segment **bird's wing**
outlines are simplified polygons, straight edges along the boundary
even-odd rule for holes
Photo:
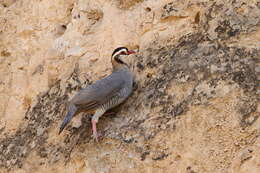
[[[121,88],[122,88],[124,84],[124,80],[120,75],[114,74],[112,73],[111,75],[105,78],[100,80],[89,86],[88,87],[81,90],[75,95],[71,101],[74,105],[75,104],[78,108],[86,110],[94,109],[102,104],[106,102],[118,93]]]

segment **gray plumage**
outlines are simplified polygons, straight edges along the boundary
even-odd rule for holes
[[[110,75],[102,79],[97,81],[93,84],[79,91],[71,100],[68,107],[69,108],[68,113],[63,122],[60,128],[59,134],[61,133],[65,127],[77,112],[95,110],[95,114],[93,118],[94,120],[98,121],[99,117],[108,110],[118,105],[124,101],[131,93],[133,88],[133,75],[130,71],[128,67],[123,67],[116,70]]]
[[[128,66],[121,58],[136,52],[129,50],[125,47],[119,47],[113,51],[111,58],[111,62],[113,67],[113,71],[112,74],[79,91],[74,97],[70,100],[68,108],[68,112],[63,121],[60,127],[59,134],[60,134],[73,117],[78,113],[83,111],[89,113],[94,114],[91,121],[93,133],[93,137],[98,141],[98,135],[96,125],[100,117],[108,110],[118,105],[124,101],[131,93],[133,88],[133,75],[129,69]]]
[[[131,72],[130,72],[128,68],[122,68],[118,70],[113,72],[112,74],[108,76],[81,90],[74,96],[70,102],[70,104],[74,104],[79,110],[83,110],[96,109],[99,107],[102,107],[107,110],[119,104],[129,96],[132,91],[133,80],[133,76]]]

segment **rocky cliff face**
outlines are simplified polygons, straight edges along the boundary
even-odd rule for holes
[[[150,0],[55,0],[25,0],[21,1],[9,0],[0,0],[0,135],[0,172],[13,172],[17,173],[38,172],[96,173],[119,172],[208,173],[256,173],[260,172],[260,119],[259,90],[260,68],[259,64],[260,50],[260,6],[259,2],[252,0],[189,1],[167,0],[156,1]],[[116,115],[102,117],[98,125],[104,136],[98,145],[91,137],[90,116],[78,115],[62,135],[57,136],[58,128],[66,112],[66,102],[81,88],[111,73],[110,55],[113,49],[119,46],[126,46],[133,49],[139,49],[139,53],[127,59],[136,76],[135,91],[126,102],[114,110]]]

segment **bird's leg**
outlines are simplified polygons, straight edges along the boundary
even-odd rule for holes
[[[91,122],[92,122],[92,126],[93,136],[95,139],[97,143],[98,141],[98,135],[96,127],[97,122],[96,121],[92,119]]]
[[[96,124],[97,124],[99,119],[105,112],[105,110],[103,109],[97,109],[94,115],[93,116],[91,121],[92,125],[93,136],[95,139],[97,143],[98,141],[98,137],[102,135],[100,135],[98,134]]]

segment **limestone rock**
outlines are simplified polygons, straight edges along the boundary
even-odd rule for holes
[[[166,0],[159,1],[149,0],[88,0],[68,0],[30,0],[16,1],[0,0],[0,172],[20,173],[35,172],[39,173],[52,172],[82,173],[87,172],[105,173],[112,172],[130,172],[195,173],[207,172],[221,173],[225,172],[236,173],[260,172],[259,158],[260,114],[259,98],[260,16],[259,3],[255,1],[239,0],[190,1]],[[126,102],[114,110],[117,115],[102,117],[98,126],[104,137],[97,146],[91,136],[91,129],[88,115],[78,116],[64,131],[63,135],[58,135],[58,127],[65,115],[67,102],[78,90],[111,73],[110,55],[115,47],[126,46],[133,49],[139,48],[138,54],[127,57],[127,61],[135,73],[135,91]]]

